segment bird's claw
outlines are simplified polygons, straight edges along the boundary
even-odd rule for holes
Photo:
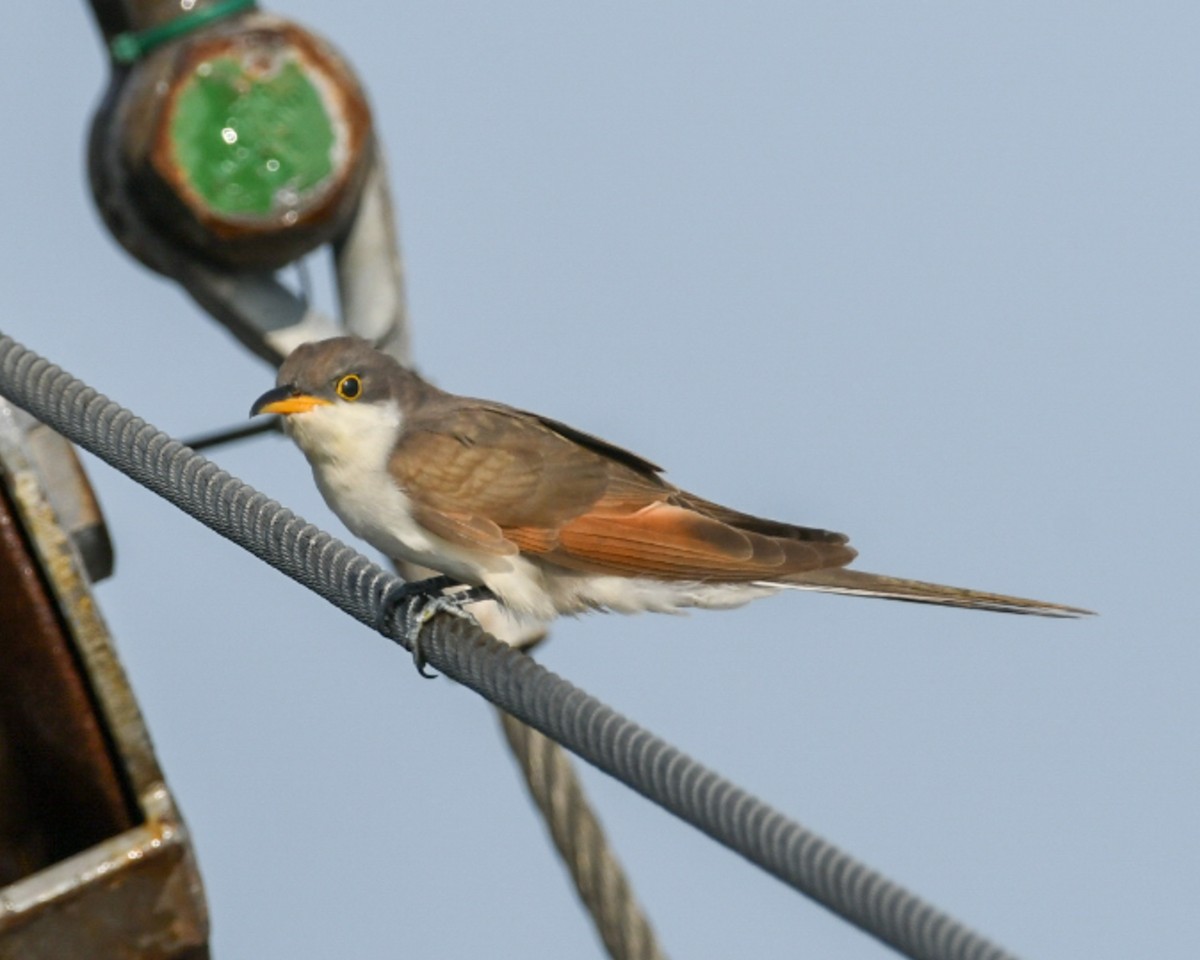
[[[421,642],[421,633],[426,624],[440,613],[446,613],[458,618],[474,622],[474,617],[462,609],[464,601],[455,595],[439,594],[417,594],[410,599],[405,612],[406,632],[417,671],[422,677],[432,678],[437,675],[425,670],[426,661]]]
[[[402,606],[408,603],[414,595],[438,595],[447,588],[455,585],[455,580],[446,576],[438,576],[424,580],[408,582],[394,581],[384,590],[375,622],[375,629],[381,633],[390,634],[396,612]]]
[[[441,612],[476,623],[475,618],[463,609],[465,605],[482,600],[493,599],[492,593],[484,587],[474,587],[451,594],[443,593],[446,588],[458,585],[452,578],[440,576],[413,583],[397,584],[389,588],[382,598],[377,627],[381,632],[388,633],[396,608],[404,606],[404,634],[418,673],[423,677],[431,679],[437,675],[425,670],[426,661],[421,645],[421,632],[426,624]]]

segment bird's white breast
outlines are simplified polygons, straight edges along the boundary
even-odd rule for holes
[[[388,556],[419,563],[462,578],[468,571],[447,569],[449,545],[432,536],[414,520],[410,501],[388,472],[388,463],[403,420],[397,403],[323,406],[289,419],[287,428],[310,462],[318,488],[332,510],[352,532]]]

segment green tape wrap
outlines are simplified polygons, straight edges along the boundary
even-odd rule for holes
[[[187,34],[206,25],[256,6],[257,0],[225,0],[208,7],[180,16],[168,22],[137,32],[125,32],[114,37],[110,43],[110,53],[115,63],[132,64],[160,45]]]

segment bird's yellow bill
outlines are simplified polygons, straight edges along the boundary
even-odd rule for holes
[[[275,414],[286,415],[304,413],[320,406],[331,405],[331,401],[313,395],[291,392],[295,388],[281,387],[267,392],[257,400],[251,409],[251,415],[266,414]]]
[[[330,401],[310,395],[300,395],[268,403],[259,410],[260,413],[288,415],[307,412],[318,406],[330,405]]]

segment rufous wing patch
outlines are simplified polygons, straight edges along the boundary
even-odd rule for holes
[[[802,571],[842,565],[854,557],[854,551],[838,542],[807,541],[775,537],[737,528],[694,510],[664,502],[655,502],[636,511],[606,509],[604,504],[561,525],[557,535],[557,547],[546,554],[546,559],[573,569],[666,579],[740,582],[772,579]]]
[[[554,550],[558,545],[558,536],[556,530],[532,527],[516,527],[503,530],[505,537],[524,552],[544,554]]]

